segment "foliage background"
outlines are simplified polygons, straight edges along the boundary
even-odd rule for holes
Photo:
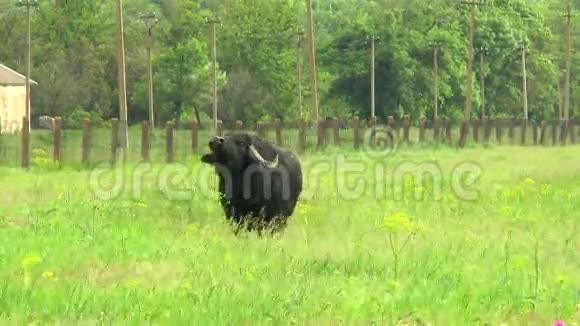
[[[305,29],[305,0],[124,0],[128,103],[130,124],[147,119],[147,72],[144,45],[145,29],[139,15],[145,12],[156,12],[161,19],[154,29],[154,86],[157,123],[175,119],[179,122],[197,120],[205,127],[211,114],[211,97],[210,26],[204,22],[207,17],[219,16],[217,60],[219,68],[219,118],[227,122],[238,120],[250,123],[275,117],[290,120],[299,117],[296,76],[296,31]],[[376,49],[376,112],[381,121],[389,115],[409,114],[416,120],[421,115],[433,118],[433,43],[440,43],[440,114],[456,118],[463,114],[469,8],[455,0],[410,1],[396,0],[314,0],[320,112],[322,116],[337,116],[345,118],[357,113],[363,118],[370,116],[369,51],[368,36],[379,37]],[[40,83],[32,89],[32,115],[91,116],[107,119],[118,115],[114,6],[109,0],[40,0],[32,19],[33,59],[32,78]],[[520,114],[522,110],[522,88],[520,44],[525,41],[527,49],[529,117],[536,120],[557,118],[560,103],[558,83],[563,87],[565,62],[565,11],[567,0],[489,0],[486,5],[477,7],[474,68],[474,114],[481,115],[480,71],[484,71],[486,112],[493,116]],[[24,11],[9,0],[0,0],[0,62],[21,72],[26,72],[26,25]],[[307,42],[303,44],[303,104],[307,119],[310,111]],[[571,116],[577,111],[579,78],[572,69]],[[577,25],[572,19],[573,48],[578,48]],[[480,66],[479,52],[485,50],[484,66]],[[572,8],[580,8],[580,0],[570,1]]]

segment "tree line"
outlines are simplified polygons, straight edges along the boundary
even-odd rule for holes
[[[148,119],[148,92],[145,44],[146,30],[140,14],[153,11],[160,20],[153,29],[153,64],[156,123],[173,120],[177,122],[198,121],[201,126],[209,126],[212,114],[211,26],[206,23],[206,18],[219,17],[220,23],[217,27],[218,117],[224,121],[241,121],[248,123],[275,119],[294,120],[300,116],[297,76],[297,55],[301,55],[303,112],[306,119],[310,119],[310,111],[307,41],[299,42],[298,32],[306,30],[305,0],[124,0],[124,16],[128,110],[130,124]],[[319,109],[320,116],[347,119],[356,114],[364,119],[370,116],[370,39],[375,37],[375,58],[376,116],[384,121],[388,115],[434,118],[435,51],[438,68],[438,115],[458,119],[463,117],[470,8],[459,0],[314,0]],[[575,71],[578,26],[574,8],[580,8],[580,0],[489,0],[477,7],[473,51],[473,116],[522,116],[522,45],[526,50],[528,118],[536,120],[561,118],[565,88],[566,58],[566,13],[569,5],[572,10],[571,24],[572,54],[570,117],[577,111],[580,78]],[[32,118],[42,115],[63,116],[65,121],[79,121],[89,116],[95,124],[118,116],[115,10],[113,0],[41,0],[32,15],[32,79],[40,84],[32,88]],[[0,62],[21,72],[26,72],[26,18],[23,9],[6,0],[0,0]]]

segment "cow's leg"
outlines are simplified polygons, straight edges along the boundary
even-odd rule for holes
[[[269,226],[270,234],[270,236],[274,236],[279,233],[283,231],[287,226],[287,218],[283,216],[276,216],[272,221]]]
[[[244,223],[247,231],[249,232],[256,231],[260,232],[261,224],[260,226],[262,219],[263,221],[263,216],[262,207],[257,207],[255,208],[249,209],[247,213],[244,217]]]
[[[264,219],[268,229],[270,230],[270,234],[272,235],[285,229],[287,225],[287,221],[289,214],[286,212],[288,211],[287,207],[279,207],[279,205],[274,204],[266,206]]]

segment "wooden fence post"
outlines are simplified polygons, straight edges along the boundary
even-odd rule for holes
[[[524,118],[520,118],[521,133],[520,142],[521,145],[524,146],[527,144],[527,134],[528,120]]]
[[[197,152],[198,142],[199,125],[198,123],[194,121],[192,124],[191,131],[191,147],[192,153],[193,153]]]
[[[534,121],[530,122],[532,123],[532,143],[533,145],[537,145],[538,141],[538,124]]]
[[[552,145],[555,146],[557,142],[557,136],[558,122],[557,120],[553,120],[551,123],[551,131],[552,141]]]
[[[317,122],[318,126],[317,131],[317,149],[322,149],[325,145],[326,127],[325,120],[320,118]]]
[[[142,129],[141,136],[141,155],[142,161],[146,161],[145,162],[149,161],[149,150],[150,146],[149,141],[150,137],[148,121],[142,121],[141,125]]]
[[[512,144],[513,145],[515,141],[515,129],[516,121],[514,117],[509,117],[508,120],[508,137],[510,144]]]
[[[259,121],[256,124],[255,129],[256,127],[256,132],[258,136],[264,139],[266,138],[265,134],[265,130],[263,122]]]
[[[275,121],[275,125],[276,141],[279,146],[283,146],[282,133],[282,124],[280,119],[276,117]]]
[[[453,142],[452,141],[452,128],[451,119],[447,117],[445,117],[444,120],[445,139],[445,140],[450,146]]]
[[[400,140],[400,132],[398,124],[395,120],[394,116],[390,115],[392,116],[388,116],[387,120],[387,124],[390,128],[394,130],[394,132],[396,135],[396,139],[399,140]]]
[[[377,122],[376,115],[375,117],[371,117],[369,121],[370,134],[369,145],[370,148],[374,148],[376,145],[376,128]]]
[[[491,130],[492,126],[491,127],[491,122],[488,116],[484,116],[483,119],[482,124],[483,122],[484,136],[484,142],[488,143],[490,139],[491,134]]]
[[[117,118],[112,118],[111,123],[111,159],[112,165],[115,165],[117,161],[117,157],[119,141],[118,136],[119,138],[118,130],[119,132],[119,119]]]
[[[403,120],[403,126],[404,142],[408,144],[410,143],[410,116],[408,115],[404,115]]]
[[[448,123],[448,119],[447,117],[443,117],[441,120],[440,132],[439,133],[440,138],[440,142],[445,143],[447,142],[447,133]]]
[[[218,120],[217,123],[217,127],[216,134],[219,136],[223,136],[223,122],[222,120]]]
[[[424,142],[425,140],[425,131],[426,119],[423,115],[420,119],[419,126],[419,142]]]
[[[460,132],[459,147],[464,147],[467,142],[468,133],[468,129],[469,121],[465,120],[462,120],[460,127]]]
[[[299,121],[299,150],[300,152],[304,152],[306,148],[306,123],[304,118],[300,116]]]
[[[28,119],[25,115],[22,120],[22,136],[21,159],[21,164],[23,168],[29,168],[30,164],[30,131],[28,123]]]
[[[92,146],[91,123],[90,119],[88,118],[84,118],[83,126],[82,147],[82,164],[87,165],[90,163],[90,154]]]
[[[480,121],[477,117],[476,117],[472,119],[473,131],[473,140],[475,143],[479,143],[480,139],[479,139]]]
[[[360,123],[359,116],[354,116],[352,120],[353,132],[353,145],[354,149],[359,149],[360,145]]]
[[[241,120],[237,120],[235,126],[235,130],[238,131],[242,131],[243,127],[243,122]]]
[[[339,123],[339,121],[337,117],[334,117],[332,121],[333,133],[334,138],[334,142],[336,146],[340,146],[341,142],[340,142]]]
[[[562,120],[560,124],[560,142],[562,146],[566,145],[568,121],[564,120]]]
[[[62,118],[60,117],[55,117],[55,126],[53,134],[54,138],[53,139],[53,159],[54,161],[59,163],[60,165],[62,158],[61,156],[62,152]]]
[[[166,132],[166,147],[167,163],[173,163],[174,161],[174,123],[173,121],[169,121],[168,123],[167,121]]]
[[[539,142],[542,146],[546,144],[546,132],[547,126],[546,121],[542,120],[540,126],[540,137]]]
[[[571,144],[575,144],[576,142],[576,122],[575,118],[571,118],[568,125],[568,132],[570,136],[570,140]]]
[[[435,117],[433,121],[433,141],[435,142],[439,142],[440,140],[440,119],[439,117]]]
[[[496,130],[496,142],[499,144],[501,144],[503,135],[503,131],[504,121],[502,118],[496,118],[495,120],[494,118],[494,122]]]

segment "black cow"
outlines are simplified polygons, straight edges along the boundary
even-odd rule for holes
[[[272,234],[285,228],[288,220],[294,210],[299,196],[302,190],[302,172],[300,163],[293,153],[283,150],[271,143],[255,135],[244,133],[235,133],[225,137],[213,137],[208,144],[211,152],[202,156],[201,161],[214,166],[219,178],[219,191],[222,195],[221,204],[229,221],[234,222],[239,227],[245,223],[248,231],[257,230],[259,234],[266,227],[271,227]]]

